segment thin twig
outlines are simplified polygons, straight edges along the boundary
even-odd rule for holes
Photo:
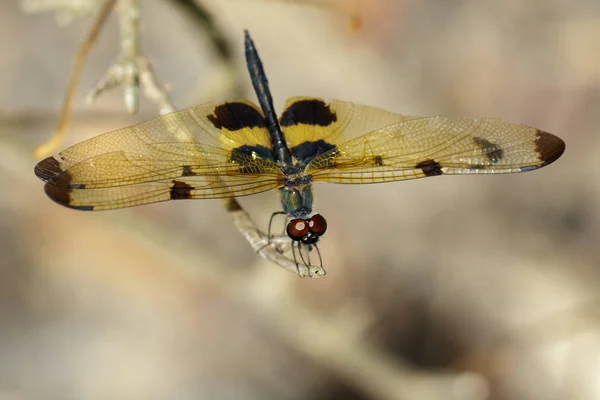
[[[77,53],[75,59],[58,124],[49,141],[40,146],[33,151],[36,158],[41,158],[46,156],[55,151],[60,145],[64,139],[70,118],[73,98],[79,83],[80,77],[86,60],[91,50],[95,44],[99,34],[115,4],[117,0],[105,0],[96,17],[89,32]]]

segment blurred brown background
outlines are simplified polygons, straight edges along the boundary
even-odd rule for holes
[[[216,31],[225,38],[232,51],[230,61],[219,57],[205,27],[196,25],[174,1],[140,0],[143,51],[150,59],[179,109],[209,100],[243,97],[255,99],[243,63],[242,29],[249,28],[263,59],[278,110],[288,97],[304,95],[347,100],[410,115],[446,114],[473,117],[497,117],[534,126],[561,136],[568,145],[565,155],[553,165],[532,173],[498,176],[448,177],[378,185],[353,186],[317,185],[316,209],[327,217],[330,226],[321,248],[328,275],[320,280],[302,279],[259,258],[235,229],[219,200],[166,203],[109,212],[83,213],[60,207],[49,200],[33,173],[33,148],[45,141],[56,125],[74,54],[91,23],[87,16],[61,28],[51,13],[23,14],[21,1],[0,1],[0,358],[0,400],[42,399],[494,399],[499,400],[600,399],[600,154],[600,2],[589,0],[499,0],[495,1],[371,0],[336,2],[356,12],[363,25],[354,28],[346,14],[311,2],[227,0],[197,2],[214,17]],[[158,115],[156,109],[145,99],[139,115],[128,116],[124,109],[121,89],[104,95],[93,106],[85,106],[85,95],[119,53],[118,22],[113,14],[84,70],[67,144]],[[239,199],[263,229],[280,205],[275,192]],[[224,72],[226,62],[235,69],[234,80]]]

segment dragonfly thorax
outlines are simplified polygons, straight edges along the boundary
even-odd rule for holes
[[[307,185],[295,186],[283,186],[280,190],[280,194],[283,210],[286,213],[292,218],[297,218],[306,219],[310,217],[312,212],[313,195],[312,190],[312,185],[306,184]]]

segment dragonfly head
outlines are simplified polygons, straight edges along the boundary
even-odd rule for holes
[[[308,218],[296,218],[292,219],[288,222],[286,230],[289,237],[294,241],[298,241],[304,244],[315,244],[325,232],[327,228],[327,223],[324,217],[319,214],[315,214]]]

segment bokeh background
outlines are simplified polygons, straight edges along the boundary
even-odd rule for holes
[[[90,3],[85,0],[0,1],[0,361],[0,400],[101,399],[486,399],[505,400],[600,399],[600,9],[600,2],[592,0],[517,0],[451,1],[419,0],[295,1],[225,0],[197,1],[197,7],[212,16],[213,27],[197,22],[179,1],[140,0],[143,52],[151,61],[179,109],[210,100],[238,97],[254,99],[243,61],[242,29],[249,29],[263,58],[278,110],[288,97],[303,95],[342,99],[410,115],[444,114],[471,117],[497,117],[534,126],[559,135],[568,144],[564,156],[548,168],[520,175],[449,177],[365,186],[317,185],[316,209],[328,218],[329,229],[321,245],[327,277],[304,280],[258,257],[235,228],[219,201],[208,200],[158,204],[110,212],[84,213],[62,208],[50,201],[33,173],[33,148],[44,142],[55,127],[75,53],[92,21],[88,15],[60,27],[61,14],[22,12],[31,6]],[[126,114],[120,89],[103,95],[93,106],[85,105],[85,95],[119,54],[118,20],[113,14],[85,67],[65,147],[104,132],[157,116],[156,107],[143,99],[139,115]],[[266,228],[270,214],[281,208],[275,192],[239,199],[261,228]],[[211,37],[224,37],[229,56],[222,56]]]

